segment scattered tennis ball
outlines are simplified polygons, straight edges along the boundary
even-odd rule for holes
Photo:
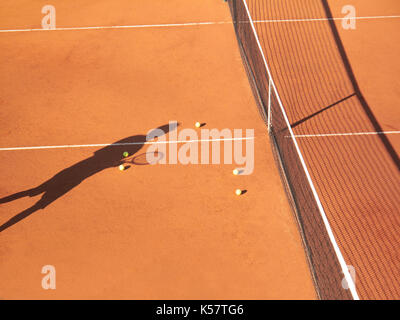
[[[200,122],[196,122],[195,125],[196,128],[200,128],[201,125]]]
[[[123,157],[128,157],[129,155],[129,153],[125,151],[124,153],[123,151]]]
[[[119,167],[120,172],[121,171],[124,171],[125,167],[122,163]]]
[[[242,190],[238,189],[235,191],[235,192],[237,196],[238,196],[242,194]]]
[[[239,170],[238,169],[234,169],[233,172],[234,175],[238,175],[239,174]]]

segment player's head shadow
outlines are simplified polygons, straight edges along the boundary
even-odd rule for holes
[[[155,138],[166,134],[170,131],[175,130],[179,124],[177,123],[169,123],[171,124],[161,126],[145,134],[134,135],[117,141],[94,152],[92,156],[72,165],[62,170],[46,181],[36,187],[9,195],[0,199],[0,204],[16,200],[23,197],[33,197],[42,194],[41,198],[31,207],[23,211],[4,223],[0,225],[0,233],[38,210],[43,209],[56,200],[67,193],[89,177],[107,168],[119,166],[123,161],[123,153],[127,152],[131,155],[135,155],[146,143]]]

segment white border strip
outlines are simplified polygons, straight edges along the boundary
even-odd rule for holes
[[[293,133],[291,126],[285,111],[273,80],[260,42],[247,4],[246,0],[243,0],[248,15],[250,20],[251,26],[253,30],[259,49],[262,55],[265,66],[269,76],[280,106],[282,112],[290,133],[290,135],[293,139],[294,144],[309,183],[316,201],[318,207],[322,217],[324,224],[331,242],[340,264],[341,268],[350,290],[352,295],[355,300],[359,300],[359,296],[358,296],[354,282],[350,274],[345,261],[338,245],[336,241],[328,220],[316,190],[313,183],[305,162]]]
[[[201,22],[183,23],[161,24],[128,25],[112,26],[103,26],[81,27],[63,27],[52,29],[35,28],[27,29],[6,29],[0,30],[0,33],[23,32],[51,31],[62,31],[85,30],[93,30],[116,29],[123,29],[146,28],[163,28],[176,27],[197,26],[214,25],[231,24],[233,21],[220,21],[218,22]],[[374,19],[379,19],[400,18],[400,15],[393,15],[391,16],[370,16],[362,17],[346,18],[342,17],[338,18],[317,18],[295,19],[267,20],[258,20],[252,22],[254,23],[279,23],[302,22],[323,21],[353,19],[359,20]]]
[[[271,130],[271,92],[272,88],[271,81],[272,78],[270,78],[268,82],[269,82],[268,87],[268,118],[267,122],[268,128],[268,132],[272,131]]]
[[[118,146],[141,145],[164,144],[190,143],[207,142],[229,141],[246,140],[254,140],[256,137],[243,137],[241,138],[231,138],[209,139],[190,140],[162,141],[148,141],[142,142],[122,143],[100,144],[91,144],[69,145],[42,146],[20,147],[12,147],[0,148],[0,151],[7,151],[30,150],[53,149],[76,148],[86,148],[97,147]]]
[[[297,135],[293,135],[297,138],[306,138],[311,137],[309,138],[316,137],[326,137],[345,136],[354,136],[373,135],[379,135],[396,134],[400,134],[400,131],[384,131],[382,132],[367,132],[347,133],[337,133],[317,134],[311,134]],[[290,138],[289,136],[286,137]]]

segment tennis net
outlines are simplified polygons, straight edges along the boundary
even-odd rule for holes
[[[267,62],[249,9],[246,0],[229,0],[229,4],[241,54],[250,83],[262,118],[268,126],[273,153],[280,172],[281,178],[299,228],[317,294],[320,299],[359,299],[355,286],[341,252],[337,244],[333,233],[299,147],[278,93]]]

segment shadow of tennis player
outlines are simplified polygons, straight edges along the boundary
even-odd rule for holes
[[[16,200],[23,197],[33,197],[43,193],[42,197],[31,207],[18,214],[0,226],[0,233],[38,210],[43,209],[56,200],[77,186],[83,181],[89,177],[105,169],[118,166],[123,163],[122,155],[125,150],[131,155],[137,153],[143,146],[146,140],[146,135],[136,135],[125,138],[94,152],[94,155],[75,164],[61,171],[37,187],[13,194],[0,199],[0,204]],[[179,124],[171,122],[169,125],[165,125],[151,131],[147,136],[150,137],[160,136],[176,128]]]

